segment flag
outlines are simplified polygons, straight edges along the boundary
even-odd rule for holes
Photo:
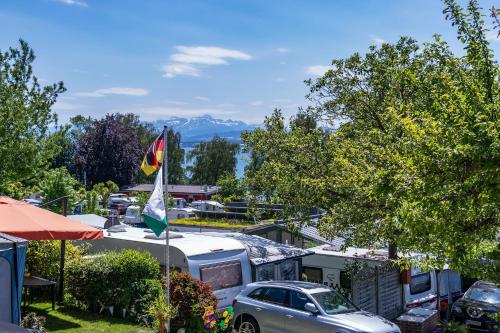
[[[143,211],[144,221],[153,232],[158,236],[164,231],[167,226],[166,213],[164,202],[163,193],[163,184],[162,167],[160,167],[158,172],[156,178],[153,191],[150,198],[147,203]]]
[[[147,176],[151,175],[153,173],[158,170],[159,166],[162,162],[163,155],[165,143],[163,132],[151,145],[148,149],[141,165],[141,168]]]

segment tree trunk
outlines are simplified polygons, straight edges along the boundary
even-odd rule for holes
[[[388,252],[388,258],[391,259],[397,259],[397,245],[393,243],[389,243]]]

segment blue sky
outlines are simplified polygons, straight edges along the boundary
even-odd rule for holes
[[[76,113],[95,117],[114,112],[135,112],[145,120],[163,119],[172,116],[190,117],[205,114],[224,119],[236,119],[259,124],[276,107],[282,108],[287,116],[295,113],[298,106],[308,106],[304,97],[308,90],[302,80],[321,74],[333,58],[347,57],[354,52],[365,52],[370,44],[396,41],[400,35],[409,35],[421,42],[430,40],[435,32],[441,34],[459,51],[454,31],[441,13],[443,4],[436,0],[371,0],[345,1],[289,0],[181,0],[133,0],[2,0],[0,7],[0,50],[16,45],[19,38],[27,40],[36,52],[35,73],[44,83],[64,81],[68,90],[54,107],[63,123]],[[498,39],[492,37],[492,44],[498,58],[500,44]],[[495,1],[480,1],[483,7],[490,8]]]

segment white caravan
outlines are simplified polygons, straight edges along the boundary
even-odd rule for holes
[[[385,250],[375,250],[351,247],[347,248],[345,252],[334,250],[327,246],[323,245],[308,249],[316,254],[303,258],[303,272],[308,278],[308,280],[325,284],[334,287],[350,288],[350,284],[349,275],[346,270],[347,264],[353,260],[361,260],[369,266],[374,267],[388,260],[388,252]],[[437,309],[437,280],[435,272],[424,272],[415,267],[411,267],[411,281],[409,284],[403,283],[403,304],[406,309],[417,307],[422,307],[432,309]]]
[[[203,281],[210,285],[219,301],[218,307],[229,307],[234,297],[250,282],[270,279],[291,280],[300,280],[301,257],[313,254],[313,252],[278,243],[256,236],[233,233],[178,233],[170,232],[170,267],[179,271],[187,271],[195,278]],[[120,226],[116,226],[105,231],[104,239],[89,242],[93,245],[89,251],[94,252],[105,250],[136,249],[150,252],[159,261],[161,265],[165,265],[165,233],[157,237],[148,229]]]
[[[191,207],[196,210],[207,212],[224,212],[224,205],[216,201],[212,200],[206,200],[202,201],[194,201],[191,203]]]

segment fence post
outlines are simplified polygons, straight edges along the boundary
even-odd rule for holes
[[[375,285],[376,303],[376,314],[379,315],[379,303],[380,299],[379,288],[379,266],[375,266]]]

